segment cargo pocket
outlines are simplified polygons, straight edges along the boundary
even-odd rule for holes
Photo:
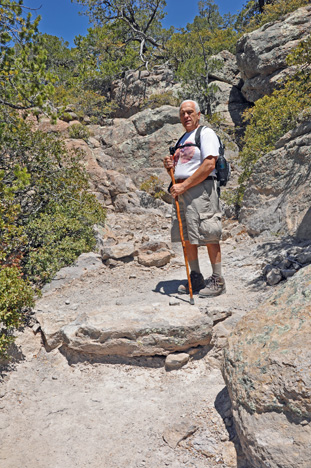
[[[200,213],[199,216],[199,235],[200,241],[207,241],[203,243],[216,242],[220,240],[222,231],[222,227],[221,222],[220,215],[211,213]]]

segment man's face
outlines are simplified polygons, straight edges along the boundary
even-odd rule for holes
[[[180,111],[180,119],[182,124],[187,132],[190,132],[197,128],[199,124],[200,116],[200,112],[196,112],[195,108],[195,104],[192,102],[187,102],[183,104],[182,105]]]

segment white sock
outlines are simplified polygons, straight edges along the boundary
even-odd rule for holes
[[[197,259],[189,261],[190,270],[195,272],[200,273],[200,270],[198,258]]]
[[[220,263],[215,263],[217,264],[212,264],[212,267],[213,275],[218,277],[222,277],[222,264]]]

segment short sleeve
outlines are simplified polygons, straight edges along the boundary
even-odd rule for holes
[[[202,129],[201,136],[201,152],[202,160],[203,160],[209,156],[213,156],[218,157],[219,155],[219,142],[218,138],[216,134],[212,129],[206,127]]]

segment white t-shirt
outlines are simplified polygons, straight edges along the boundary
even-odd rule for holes
[[[184,179],[190,177],[200,166],[205,158],[209,156],[219,157],[219,141],[215,132],[211,129],[207,127],[204,127],[201,132],[200,140],[201,152],[197,146],[191,146],[183,148],[178,148],[175,153],[174,159],[175,171],[175,179]],[[179,146],[188,143],[195,143],[195,136],[197,129],[196,129],[191,132],[187,132],[179,143]],[[211,175],[215,175],[215,170],[210,174]]]

